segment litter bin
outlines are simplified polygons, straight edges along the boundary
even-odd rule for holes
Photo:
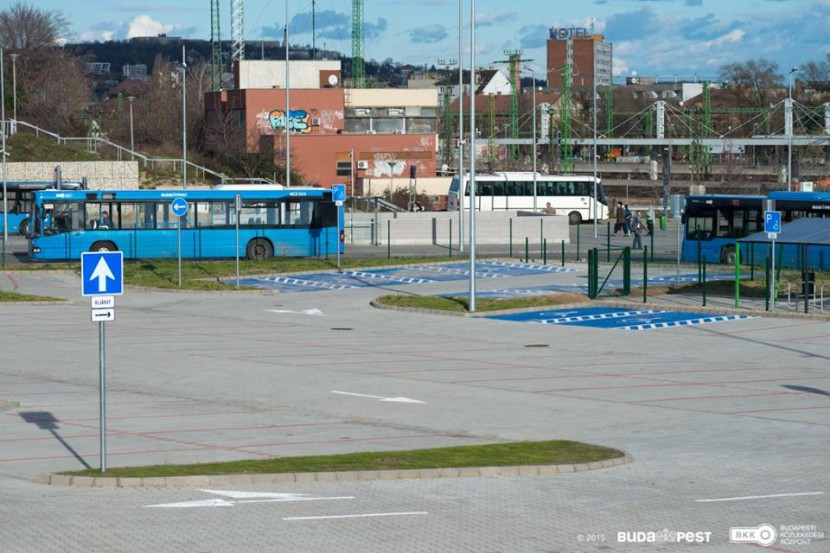
[[[666,231],[666,225],[667,227],[666,217],[665,215],[661,215],[659,218],[659,222],[660,230]]]
[[[811,269],[802,271],[802,294],[806,296],[811,296],[815,295],[815,271]]]

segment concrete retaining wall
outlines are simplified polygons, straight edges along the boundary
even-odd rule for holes
[[[139,169],[137,161],[102,161],[98,162],[13,162],[7,164],[8,181],[53,181],[55,177],[55,170],[59,165],[63,181],[80,181],[86,177],[89,189],[137,189],[139,185]]]

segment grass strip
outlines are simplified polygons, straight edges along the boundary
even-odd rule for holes
[[[10,291],[0,291],[0,302],[19,302],[42,301],[65,301],[61,299],[45,296],[28,295]]]
[[[289,457],[264,460],[244,460],[227,462],[178,465],[159,465],[139,467],[108,468],[105,474],[109,477],[143,477],[204,476],[234,474],[258,474],[374,470],[394,470],[496,466],[586,463],[621,457],[623,453],[614,449],[572,441],[549,440],[411,450],[376,452],[363,452],[334,455]],[[95,468],[82,471],[64,472],[60,474],[78,476],[100,476],[101,472]]]
[[[564,293],[546,295],[530,296],[515,298],[476,298],[476,310],[486,312],[525,308],[544,307],[588,301],[584,295]],[[464,297],[444,297],[395,294],[378,297],[375,302],[383,305],[455,312],[465,312],[469,310],[469,299]]]

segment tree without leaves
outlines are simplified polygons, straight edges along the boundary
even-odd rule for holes
[[[779,68],[777,64],[763,58],[755,60],[750,60],[744,63],[733,63],[722,66],[719,71],[719,79],[737,88],[746,102],[755,107],[767,107],[774,89],[781,87],[782,77],[779,73]]]
[[[0,46],[13,51],[32,50],[56,46],[59,39],[66,35],[69,27],[69,23],[60,12],[49,12],[28,5],[18,1],[6,10],[0,12]]]

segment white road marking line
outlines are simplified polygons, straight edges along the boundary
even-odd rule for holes
[[[366,398],[375,399],[385,402],[413,403],[420,404],[425,404],[426,402],[409,398],[403,397],[387,397],[363,394],[354,393],[339,391],[332,391],[331,393],[335,394]]]
[[[791,493],[767,495],[751,496],[726,498],[710,499],[698,499],[694,501],[703,503],[708,502],[718,502],[735,501],[756,499],[775,498],[785,497],[806,496],[822,495],[825,492],[804,492],[800,493]]]
[[[283,517],[283,521],[319,520],[336,519],[358,518],[377,517],[400,516],[426,515],[429,513],[424,511],[420,511],[418,512],[404,512],[382,513],[370,513],[362,514],[340,515],[316,516],[290,517]]]

